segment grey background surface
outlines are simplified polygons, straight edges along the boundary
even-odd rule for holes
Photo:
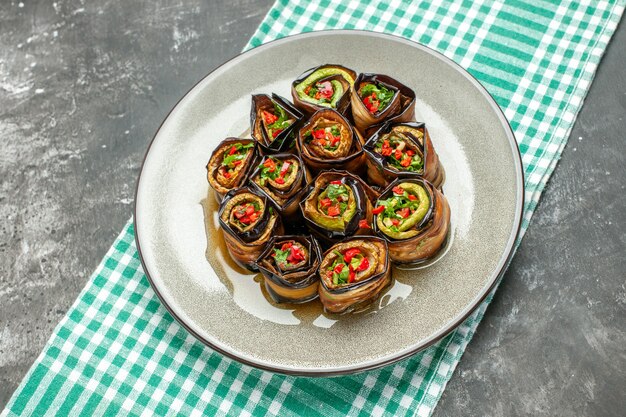
[[[221,0],[212,2],[163,0],[128,2],[120,0],[97,2],[35,0],[0,3],[0,355],[0,408],[2,408],[132,212],[134,185],[146,146],[169,109],[202,76],[241,50],[273,1]],[[608,49],[561,160],[545,192],[530,227],[496,295],[434,413],[439,416],[530,415],[622,415],[626,402],[626,227],[626,27],[621,25]]]

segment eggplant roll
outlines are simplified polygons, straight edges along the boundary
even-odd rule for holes
[[[318,110],[327,108],[334,109],[343,114],[349,106],[350,102],[350,90],[353,85],[357,75],[353,70],[339,65],[326,64],[308,70],[297,78],[292,84],[291,91],[295,106],[306,114],[311,114]]]
[[[375,209],[374,231],[388,242],[390,258],[396,263],[408,266],[417,265],[437,255],[446,242],[450,225],[450,210],[448,202],[444,194],[430,183],[422,179],[397,179],[383,191]]]
[[[383,122],[387,121],[396,122],[406,122],[414,120],[415,114],[415,92],[400,82],[387,75],[363,73],[358,76],[351,92],[351,108],[355,126],[366,138],[380,128]]]
[[[338,171],[333,170],[320,173],[313,182],[308,185],[300,206],[305,222],[308,228],[325,243],[333,243],[350,236],[357,234],[366,234],[370,232],[373,216],[373,202],[378,198],[378,193],[373,190],[360,178],[346,171]]]
[[[207,175],[209,184],[215,191],[219,201],[228,192],[244,184],[253,165],[257,155],[257,149],[256,142],[251,139],[227,138],[221,142],[213,152],[207,165]]]
[[[320,266],[320,277],[319,296],[325,310],[330,313],[343,313],[361,308],[376,300],[389,285],[392,279],[387,244],[385,240],[377,237],[365,236],[364,237],[350,238],[336,244],[324,253]]]
[[[243,187],[226,194],[220,205],[218,214],[227,248],[233,260],[241,266],[254,271],[256,270],[255,262],[266,246],[273,234],[282,234],[283,228],[280,217],[275,209],[266,197],[247,187]]]
[[[334,110],[327,109],[319,111],[312,115],[308,122],[299,130],[297,141],[297,148],[303,160],[312,171],[317,172],[330,169],[342,169],[357,173],[363,171],[365,160],[362,145],[362,139],[359,133],[350,124],[347,119]]]
[[[445,179],[445,171],[433,146],[427,129],[424,123],[408,122],[406,123],[385,123],[367,142],[364,147],[367,158],[367,173],[369,181],[379,186],[384,187],[397,178],[413,178],[422,177],[440,189]]]
[[[268,155],[262,158],[256,169],[250,175],[250,181],[251,186],[270,198],[277,208],[283,219],[292,218],[299,213],[298,205],[304,188],[310,180],[309,172],[299,156],[287,153],[285,154]]]
[[[253,138],[258,142],[265,153],[272,153],[285,152],[295,147],[295,135],[303,116],[301,112],[294,107],[289,101],[275,94],[271,96],[264,94],[252,95],[251,120],[251,133]]]
[[[256,262],[257,267],[263,275],[267,291],[276,303],[302,303],[317,298],[318,294],[319,278],[318,270],[321,259],[321,250],[317,241],[311,236],[290,235],[286,236],[276,236],[269,242],[267,248],[260,256]]]

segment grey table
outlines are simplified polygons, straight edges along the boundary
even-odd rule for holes
[[[240,51],[268,9],[272,1],[222,0],[212,2],[163,0],[159,2],[112,0],[87,4],[77,1],[17,1],[0,3],[0,364],[0,408],[4,405],[132,212],[134,186],[144,151],[158,125],[177,100],[203,75]],[[626,406],[626,143],[623,136],[626,131],[626,27],[621,25],[605,56],[557,170],[547,188],[523,243],[434,414],[440,416],[531,415],[619,415]]]

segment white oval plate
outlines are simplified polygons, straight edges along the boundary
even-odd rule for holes
[[[135,232],[144,270],[163,303],[182,325],[208,346],[243,363],[272,371],[303,375],[330,375],[359,371],[392,363],[430,346],[451,331],[474,310],[494,286],[509,258],[519,229],[523,204],[523,173],[518,148],[509,125],[495,101],[475,79],[449,59],[421,45],[389,35],[359,31],[327,31],[299,35],[275,41],[239,55],[204,78],[176,105],[158,130],[146,154],[136,191]],[[444,256],[427,268],[415,271],[394,270],[395,284],[369,312],[332,318],[324,315],[319,301],[300,306],[277,306],[268,301],[260,275],[248,273],[235,266],[227,254],[216,219],[217,204],[207,183],[205,166],[213,149],[225,136],[237,136],[249,128],[250,94],[275,92],[290,99],[290,83],[303,71],[324,63],[338,63],[358,71],[390,74],[417,92],[416,119],[426,123],[447,175],[444,190],[452,209],[452,234]]]

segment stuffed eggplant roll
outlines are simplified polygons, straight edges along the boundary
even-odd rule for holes
[[[255,262],[266,246],[272,235],[277,234],[282,234],[283,228],[280,217],[275,209],[264,195],[263,196],[247,187],[243,187],[226,194],[220,205],[218,214],[227,248],[233,260],[241,266],[251,270],[256,270]]]
[[[255,141],[251,139],[227,138],[221,142],[213,152],[207,165],[207,175],[209,184],[214,190],[219,202],[227,192],[244,184],[253,165],[257,154],[257,147]]]
[[[361,308],[375,301],[389,285],[392,279],[386,240],[376,237],[364,236],[347,239],[336,244],[324,253],[320,266],[320,277],[319,296],[325,310],[330,313],[343,313]]]
[[[299,212],[298,205],[304,188],[310,179],[307,169],[298,155],[288,154],[284,154],[268,155],[262,158],[258,166],[250,175],[250,184],[273,201],[283,219],[292,218]]]
[[[450,225],[450,208],[447,200],[441,191],[428,182],[422,179],[398,179],[392,183],[383,191],[375,209],[374,230],[388,242],[390,257],[397,264],[408,266],[415,266],[437,255],[446,242]]]
[[[320,110],[314,114],[304,126],[298,131],[297,148],[303,160],[312,171],[317,172],[330,169],[342,169],[357,173],[363,170],[365,161],[360,134],[352,127],[345,117],[333,110]]]
[[[321,172],[307,188],[304,197],[300,203],[300,207],[307,227],[325,243],[333,243],[350,236],[357,234],[368,234],[373,217],[372,213],[373,203],[379,194],[373,190],[360,178],[346,171],[331,171]]]
[[[326,64],[313,68],[300,75],[292,84],[291,91],[295,106],[307,114],[311,114],[318,110],[327,108],[334,109],[343,114],[350,104],[350,90],[353,85],[357,75],[354,71],[343,66]]]
[[[271,96],[262,94],[258,95],[252,95],[251,120],[251,133],[253,138],[256,139],[265,153],[272,153],[285,152],[293,149],[295,145],[295,134],[303,116],[289,101],[275,94]]]
[[[302,303],[317,298],[319,281],[318,269],[321,259],[321,252],[318,242],[311,236],[304,236],[290,235],[288,236],[275,236],[269,243],[266,249],[260,256],[256,263],[264,278],[266,289],[274,301],[278,303]]]
[[[401,122],[406,122],[414,120],[415,114],[415,92],[398,81],[386,75],[362,73],[357,77],[351,93],[351,106],[354,123],[357,129],[367,138],[379,128],[384,121]]]
[[[441,188],[445,179],[445,171],[432,144],[428,131],[424,123],[409,122],[405,123],[386,123],[370,138],[364,147],[367,158],[367,175],[371,183],[384,187],[397,178],[410,178],[423,177],[437,188]]]

